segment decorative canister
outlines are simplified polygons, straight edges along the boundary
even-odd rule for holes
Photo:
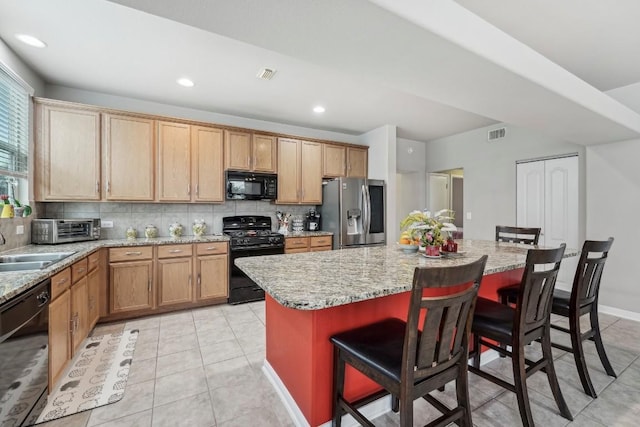
[[[131,227],[128,227],[126,231],[126,238],[131,240],[137,238],[137,231],[135,228]]]
[[[156,226],[151,224],[150,224],[145,227],[145,237],[148,238],[156,238],[158,235],[158,230]]]
[[[198,238],[203,236],[206,230],[206,225],[204,221],[204,219],[195,219],[192,228],[194,236]]]
[[[176,222],[172,223],[169,227],[169,235],[173,238],[177,238],[182,236],[183,228],[181,224]]]

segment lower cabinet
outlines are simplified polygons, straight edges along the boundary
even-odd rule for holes
[[[153,247],[147,245],[146,247],[124,248],[113,248],[109,250],[110,290],[110,306],[109,313],[113,314],[154,309],[153,296]]]
[[[101,265],[101,258],[102,251],[97,251],[88,256],[88,269],[89,271],[87,275],[88,309],[87,315],[88,331],[91,331],[97,322],[100,316],[100,311],[99,311],[101,299],[100,294],[102,288],[101,283],[104,275],[104,271]]]
[[[285,240],[285,253],[288,254],[306,252],[312,252],[332,250],[332,236],[309,236],[307,237],[287,237]]]
[[[158,307],[177,304],[192,302],[193,296],[192,275],[193,271],[192,248],[192,244],[185,244],[181,245],[171,245],[158,247],[157,273],[158,271]]]
[[[88,336],[89,331],[88,316],[88,284],[87,277],[85,276],[72,285],[71,289],[72,335],[71,333],[72,349],[71,357],[76,353],[84,339]]]
[[[109,287],[110,303],[108,315],[114,317],[129,317],[161,311],[169,311],[173,308],[180,309],[208,302],[225,302],[228,295],[228,242],[210,242],[191,244],[176,244],[138,247],[114,248],[109,249],[109,266],[110,272]]]
[[[48,378],[49,390],[53,390],[53,387],[63,372],[70,357],[71,338],[70,334],[71,302],[69,284],[67,281],[67,289],[62,291],[49,305],[49,313],[48,338],[49,342],[48,373]],[[55,277],[52,280],[52,290]]]

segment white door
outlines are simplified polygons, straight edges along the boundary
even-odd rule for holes
[[[429,173],[429,202],[427,208],[433,213],[443,209],[450,209],[450,201],[449,178],[449,174]]]
[[[578,222],[579,218],[578,205],[578,156],[574,156],[533,162],[517,164],[517,225],[525,227],[542,227],[539,245],[549,247],[556,247],[563,243],[569,248],[580,249]],[[571,288],[578,258],[573,257],[563,259],[558,279],[558,287],[567,290]]]

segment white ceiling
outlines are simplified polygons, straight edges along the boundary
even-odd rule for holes
[[[586,144],[633,138],[640,134],[640,116],[600,91],[640,81],[640,61],[637,55],[640,30],[634,26],[640,7],[632,0],[618,0],[625,13],[610,12],[595,0],[531,1],[405,0],[183,0],[179,2],[164,0],[3,0],[0,4],[0,37],[48,83],[223,113],[358,135],[385,124],[398,125],[398,136],[423,141],[501,122],[528,127],[563,139]],[[15,40],[14,33],[30,33],[47,42],[47,49],[34,49]],[[278,69],[273,81],[263,81],[254,77],[263,66]],[[175,85],[176,78],[188,75],[197,85],[189,90]],[[312,114],[311,107],[322,103],[328,110],[322,115]],[[569,14],[580,9],[580,20]]]

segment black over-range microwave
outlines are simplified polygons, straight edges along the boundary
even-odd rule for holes
[[[227,171],[226,182],[226,200],[275,200],[277,197],[277,174],[267,174],[238,171]]]

